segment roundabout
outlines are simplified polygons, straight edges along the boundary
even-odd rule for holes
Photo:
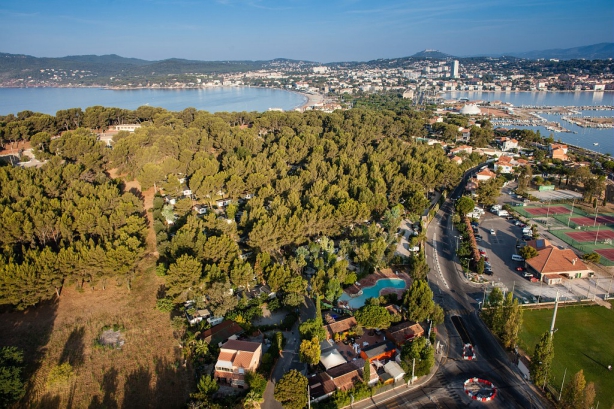
[[[466,395],[470,398],[477,401],[486,402],[493,400],[497,394],[497,390],[495,386],[489,381],[482,379],[476,377],[468,379],[464,382],[463,389]]]

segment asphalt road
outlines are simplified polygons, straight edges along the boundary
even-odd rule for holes
[[[447,201],[430,225],[427,231],[427,260],[431,266],[429,279],[437,301],[447,313],[445,327],[449,337],[449,356],[439,380],[453,390],[460,388],[463,381],[471,377],[477,377],[489,380],[495,384],[499,392],[494,403],[499,408],[538,408],[549,407],[549,404],[541,399],[532,386],[523,379],[515,365],[510,361],[507,354],[477,315],[478,300],[482,299],[483,289],[465,280],[455,259],[454,251],[456,246],[452,232],[451,212],[453,207],[451,201]],[[483,230],[482,236],[487,240],[483,247],[499,246],[501,250],[509,252],[509,261],[505,260],[505,254],[499,262],[506,264],[511,262],[511,255],[515,246],[515,238],[503,226],[495,225],[493,219],[493,227],[501,229],[492,237]],[[475,361],[462,361],[462,342],[458,333],[451,322],[450,316],[459,315],[473,343],[477,357]],[[459,197],[461,190],[460,185],[450,197]],[[464,405],[466,397],[462,396],[456,403]],[[504,222],[511,226],[511,224],[498,217],[495,222]],[[485,225],[482,228],[490,230],[491,226]],[[493,269],[497,268],[495,263]]]

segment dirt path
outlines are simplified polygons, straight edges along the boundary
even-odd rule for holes
[[[141,189],[140,183],[136,180],[128,181],[125,179],[126,175],[119,175],[117,169],[112,169],[108,171],[111,178],[122,178],[125,186],[124,191],[131,191],[143,198],[144,206],[148,223],[148,233],[146,239],[148,252],[156,256],[158,256],[156,245],[156,235],[153,226],[153,213],[148,211],[148,210],[153,208],[153,200],[155,195],[153,187],[143,192]]]

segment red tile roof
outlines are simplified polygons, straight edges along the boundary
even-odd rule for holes
[[[573,251],[569,249],[561,250],[553,246],[549,247],[546,247],[538,251],[538,256],[527,260],[526,263],[536,271],[542,274],[556,274],[585,271],[589,271],[588,267],[583,262]]]

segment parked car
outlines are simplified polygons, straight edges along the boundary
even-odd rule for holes
[[[485,274],[489,276],[493,275],[493,272],[490,268],[490,270],[485,270],[484,273]]]
[[[482,240],[482,238],[477,236],[475,236],[476,242],[481,242]]]
[[[516,270],[520,272],[525,271],[525,268],[523,267],[517,267]]]
[[[526,272],[522,275],[526,278],[530,278],[533,277],[533,274],[528,272]]]
[[[484,238],[480,235],[475,235],[476,240],[477,238],[481,239]]]
[[[479,250],[480,255],[486,255],[486,251],[482,248],[477,249]]]
[[[523,257],[517,254],[513,254],[512,256],[512,260],[517,261],[525,261]]]
[[[490,229],[490,233],[491,235],[495,235],[496,233],[494,229]]]

